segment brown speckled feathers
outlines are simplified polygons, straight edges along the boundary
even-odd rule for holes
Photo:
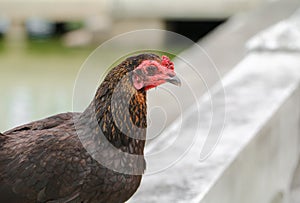
[[[98,89],[94,99],[83,113],[64,113],[17,127],[0,135],[0,202],[13,203],[55,202],[59,203],[68,202],[81,203],[123,202],[129,199],[139,186],[142,172],[145,168],[145,162],[143,156],[147,125],[146,118],[146,93],[145,89],[135,90],[130,79],[130,72],[145,59],[159,60],[158,56],[150,54],[144,54],[129,58],[110,71]],[[123,155],[116,155],[108,149],[109,145]],[[138,155],[136,160],[128,158],[132,155]],[[121,82],[122,90],[115,89]],[[124,115],[125,110],[129,112],[129,118]],[[114,97],[119,99],[112,103]]]

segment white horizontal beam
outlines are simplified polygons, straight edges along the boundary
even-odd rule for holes
[[[258,6],[266,0],[213,0],[209,1],[205,0],[183,0],[163,0],[165,1],[153,0],[150,1],[146,0],[133,0],[129,1],[125,0],[112,0],[109,5],[113,17],[128,18],[157,18],[180,19],[211,19],[220,18],[222,19],[227,18],[238,12],[244,11]]]
[[[192,0],[168,0],[162,1],[154,0],[150,1],[146,0],[133,0],[129,1],[123,0],[44,0],[0,0],[0,15],[4,15],[14,19],[23,20],[33,16],[36,17],[36,16],[55,20],[76,20],[95,15],[108,15],[113,18],[149,18],[186,19],[222,19],[227,18],[238,12],[244,11],[253,8],[262,4],[266,0],[213,0],[209,1],[203,0],[198,1]]]

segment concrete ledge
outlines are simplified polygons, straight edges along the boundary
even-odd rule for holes
[[[265,116],[267,120],[261,120],[261,122],[254,132],[253,137],[243,146],[227,168],[222,173],[214,184],[200,202],[211,203],[219,202],[226,203],[240,202],[247,203],[259,202],[264,203],[273,203],[288,202],[289,198],[289,191],[293,176],[299,157],[299,123],[300,89],[299,84],[295,86],[291,84],[290,88],[279,90],[282,94],[282,98],[272,98],[276,100],[281,100],[280,105],[275,108],[274,103],[264,107],[269,109],[270,114]],[[237,140],[248,132],[235,134]],[[253,114],[258,113],[254,108],[249,114]],[[265,100],[262,94],[258,99]],[[268,98],[268,90],[265,95]],[[253,106],[255,109],[257,106]]]
[[[288,202],[291,185],[299,158],[300,128],[300,52],[290,45],[297,33],[297,27],[289,26],[296,31],[291,35],[276,35],[278,29],[269,29],[254,37],[254,40],[261,39],[262,35],[278,44],[277,48],[270,50],[267,45],[262,44],[259,53],[256,48],[251,49],[248,55],[228,74],[223,78],[226,100],[225,104],[226,119],[223,127],[224,98],[222,86],[219,84],[214,87],[211,94],[205,94],[199,105],[194,105],[184,116],[182,120],[178,119],[154,146],[149,149],[148,154],[161,150],[165,146],[169,146],[166,153],[155,158],[151,157],[148,171],[166,165],[172,160],[176,160],[180,151],[184,155],[182,159],[178,159],[168,168],[155,174],[145,176],[138,192],[129,202],[195,202],[214,203],[218,202],[227,203],[275,203]],[[289,23],[298,17],[299,12],[284,22]],[[220,133],[208,134],[212,131],[219,131],[223,129]],[[195,126],[200,128],[195,131]],[[194,125],[199,121],[200,125]]]
[[[185,151],[196,135],[196,140],[183,158],[174,165],[159,173],[145,176],[138,192],[129,202],[203,202],[207,203],[214,202],[230,203],[251,202],[283,202],[288,191],[294,170],[297,164],[299,151],[299,116],[300,96],[299,92],[300,70],[300,53],[251,53],[234,69],[224,78],[223,83],[226,94],[226,120],[222,136],[212,154],[206,159],[199,162],[201,150],[205,147],[206,140],[218,140],[211,137],[207,137],[212,117],[210,105],[209,95],[204,96],[199,109],[195,106],[185,115],[182,122],[176,121],[165,134],[160,136],[165,138],[158,145],[152,147],[149,153],[154,152],[167,145],[179,133],[176,139],[180,141],[173,144],[167,155],[157,157],[157,161],[152,159],[148,166],[158,168],[170,160],[174,160],[174,156],[178,155],[177,151]],[[190,128],[191,124],[199,119],[197,113],[201,112],[200,127],[195,136],[194,130]],[[214,101],[222,101],[219,92],[223,90],[216,87],[212,95]],[[212,118],[220,121],[213,128],[222,128],[222,118]],[[215,102],[217,111],[222,111],[222,103]]]

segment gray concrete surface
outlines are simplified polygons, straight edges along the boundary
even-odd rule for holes
[[[296,169],[294,174],[293,179],[291,186],[290,201],[290,203],[299,203],[300,201],[300,162],[298,162],[298,165]],[[300,124],[299,125],[300,127]]]
[[[300,53],[300,8],[291,17],[286,19],[263,31],[256,36],[249,40],[247,44],[247,48],[251,51],[276,52],[296,52]],[[300,161],[293,175],[292,182],[290,188],[290,196],[289,203],[300,203]],[[300,129],[300,122],[298,126]],[[297,134],[300,136],[300,133]]]
[[[207,159],[200,161],[202,151],[210,129],[211,119],[215,120],[217,124],[211,129],[222,128],[223,118],[212,116],[210,105],[211,101],[208,96],[204,97],[198,109],[196,105],[184,116],[182,122],[180,120],[174,123],[169,131],[161,135],[164,139],[149,151],[147,156],[148,168],[152,173],[145,176],[138,192],[129,202],[197,202],[213,203],[218,202],[227,203],[254,202],[268,203],[279,197],[285,198],[292,179],[293,172],[297,164],[299,151],[299,106],[300,54],[280,53],[273,54],[265,53],[253,53],[248,56],[233,70],[224,78],[223,82],[226,94],[226,119],[223,131],[217,145]],[[221,89],[217,89],[212,96],[218,101],[215,107],[218,112],[223,110]],[[193,123],[197,121],[201,124],[198,129],[193,128]]]

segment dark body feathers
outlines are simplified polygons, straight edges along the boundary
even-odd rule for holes
[[[92,102],[83,113],[64,113],[17,127],[0,135],[0,202],[12,203],[55,202],[59,203],[68,202],[78,202],[91,203],[112,202],[116,203],[128,200],[137,189],[140,183],[141,176],[145,168],[145,162],[143,156],[147,126],[146,117],[146,91],[133,89],[130,79],[130,72],[144,59],[158,60],[158,55],[144,54],[129,58],[110,71],[98,89]],[[124,112],[129,112],[127,116]]]

